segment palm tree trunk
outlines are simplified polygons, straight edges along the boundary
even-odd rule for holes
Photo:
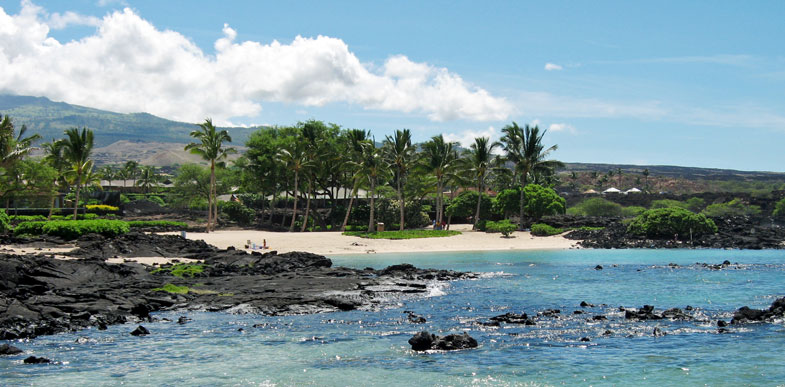
[[[304,232],[307,226],[308,220],[309,220],[310,210],[311,196],[310,191],[306,193],[306,208],[304,216],[303,223],[301,227],[300,232]]]
[[[359,182],[359,179],[355,178],[348,207],[341,228],[341,232],[345,231],[349,218],[353,203],[354,200],[357,195],[357,191]]]
[[[374,232],[374,215],[375,217],[374,210],[375,187],[375,183],[372,179],[370,183],[371,187],[370,210],[369,224],[367,232],[369,233]]]
[[[77,216],[78,206],[80,195],[81,171],[81,169],[80,168],[77,172],[77,178],[75,196],[75,202],[74,206],[73,219],[77,221]]]
[[[528,173],[525,173],[521,178],[521,183],[520,202],[519,225],[519,230],[523,230],[524,220],[524,212],[525,200],[524,189],[526,185],[526,176],[524,176]]]
[[[480,216],[483,187],[481,183],[478,187],[478,200],[475,214],[474,218],[474,222],[472,230],[476,230],[477,228],[478,220]]]
[[[405,203],[404,201],[403,194],[401,186],[401,180],[400,175],[397,181],[397,190],[400,208],[400,225],[399,230],[402,231],[404,230],[405,219],[404,218]]]
[[[294,229],[295,221],[297,212],[298,188],[298,171],[295,171],[294,189],[293,196],[294,200],[293,211],[289,232],[292,232]]]
[[[208,189],[208,212],[207,227],[206,231],[208,234],[211,230],[212,222],[212,207],[214,198],[213,197],[213,188],[215,176],[214,173],[214,167],[215,169],[214,161],[211,161],[211,166],[210,185]]]
[[[287,208],[288,200],[289,194],[288,196],[288,191],[287,187],[284,187],[285,196],[284,201],[284,208],[281,221],[281,226],[282,228],[285,227],[285,222],[286,218],[285,213],[285,209]]]

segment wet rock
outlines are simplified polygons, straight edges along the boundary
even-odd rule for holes
[[[425,318],[410,311],[405,311],[403,312],[407,314],[407,318],[409,322],[417,324],[422,324],[428,322]]]
[[[597,265],[593,268],[596,270],[603,270],[603,266],[601,265]]]
[[[579,341],[584,342],[589,342],[592,340],[588,337],[583,337],[579,339],[581,340]]]
[[[187,322],[191,321],[191,319],[185,316],[180,316],[177,321],[177,323],[182,325],[187,323]]]
[[[587,307],[593,307],[596,305],[585,302],[587,301],[582,301],[580,304],[580,307],[586,308]]]
[[[507,314],[495,316],[490,318],[491,321],[503,322],[506,323],[513,324],[536,325],[536,323],[531,319],[529,317],[526,313],[520,314],[516,314],[511,312],[505,313]]]
[[[661,314],[662,318],[685,321],[694,319],[693,317],[685,313],[679,308],[672,308],[665,311]]]
[[[478,345],[477,341],[466,333],[460,334],[452,334],[445,336],[437,336],[425,331],[421,331],[408,340],[408,343],[412,346],[412,350],[418,351],[433,350],[444,350],[446,351],[472,348],[476,348]]]
[[[20,349],[14,346],[12,346],[8,344],[1,344],[0,347],[0,356],[5,355],[15,355],[23,353],[24,352]]]
[[[141,325],[139,325],[134,331],[130,332],[131,335],[136,336],[140,336],[149,335],[150,333],[148,329]]]
[[[546,309],[546,310],[539,312],[538,315],[545,317],[558,317],[558,315],[562,312],[558,309]]]
[[[729,326],[728,325],[728,323],[723,320],[718,320],[717,322],[717,326],[721,328]]]
[[[637,310],[631,309],[625,309],[625,319],[648,320],[657,320],[662,319],[662,316],[658,315],[653,312],[654,308],[652,305],[644,305],[643,307]]]
[[[666,332],[659,327],[655,327],[653,331],[653,336],[656,337],[662,337],[667,335],[667,332]]]
[[[29,356],[30,357],[24,359],[23,363],[26,364],[44,364],[51,363],[51,360],[43,357]]]
[[[606,321],[607,319],[607,317],[603,315],[596,315],[592,317],[593,322],[594,321]]]

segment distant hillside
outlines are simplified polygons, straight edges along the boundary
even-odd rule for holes
[[[65,129],[73,127],[88,127],[94,131],[96,146],[100,147],[109,145],[121,140],[168,143],[187,143],[193,140],[188,134],[196,128],[195,124],[168,120],[145,113],[123,114],[69,104],[61,102],[55,102],[43,97],[0,95],[0,114],[11,116],[16,126],[26,125],[31,133],[38,133],[47,141],[54,138],[61,138]],[[227,128],[233,140],[233,144],[244,144],[250,133],[258,128],[231,127]]]
[[[573,163],[565,163],[566,168],[561,171],[572,172],[597,172],[601,174],[611,171],[616,172],[621,169],[623,174],[634,174],[641,175],[644,170],[648,168],[650,176],[657,176],[671,178],[678,178],[690,180],[748,180],[771,181],[781,181],[785,180],[785,173],[777,172],[743,171],[723,169],[655,165],[649,166],[617,164]]]

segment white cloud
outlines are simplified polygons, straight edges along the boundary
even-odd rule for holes
[[[547,71],[558,71],[563,70],[563,66],[549,62],[545,64],[544,69]]]
[[[362,63],[341,39],[321,36],[315,38],[297,37],[289,45],[274,41],[268,44],[250,41],[236,42],[237,32],[225,24],[222,37],[215,42],[215,55],[206,54],[186,37],[175,31],[161,31],[128,8],[112,13],[95,22],[98,28],[95,34],[76,41],[62,43],[49,36],[50,28],[61,28],[73,23],[92,24],[92,19],[72,13],[49,17],[41,8],[25,1],[19,14],[9,15],[0,7],[0,92],[42,96],[71,103],[122,112],[146,112],[172,119],[195,122],[210,116],[218,123],[226,123],[233,117],[253,117],[260,113],[263,101],[286,102],[309,106],[319,106],[336,102],[355,104],[363,108],[425,115],[432,121],[465,120],[486,121],[507,119],[514,109],[510,103],[464,81],[459,75],[429,64],[413,62],[404,56],[392,56],[376,70],[373,65]]]
[[[578,133],[577,132],[574,126],[568,124],[562,123],[554,123],[550,125],[549,124],[548,130],[554,132],[568,132],[572,134]]]
[[[443,133],[444,139],[450,142],[457,142],[464,148],[468,148],[475,142],[475,138],[482,137],[488,137],[491,142],[498,141],[501,137],[501,132],[497,130],[492,126],[490,126],[485,130],[466,130],[456,133]],[[499,148],[496,148],[493,153],[501,152]]]

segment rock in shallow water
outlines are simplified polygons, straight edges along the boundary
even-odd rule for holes
[[[20,349],[14,346],[12,346],[8,344],[3,344],[1,345],[0,346],[0,355],[14,355],[19,354],[24,352]]]
[[[39,357],[31,356],[23,360],[24,364],[42,364],[51,363],[51,360],[43,357]]]
[[[136,336],[140,336],[149,335],[150,333],[148,329],[141,325],[139,325],[134,331],[130,332],[130,334]]]
[[[412,350],[418,351],[433,350],[455,350],[472,348],[476,348],[478,345],[477,341],[466,333],[460,335],[452,334],[445,336],[437,336],[425,331],[421,331],[408,340],[408,343],[412,346]]]

